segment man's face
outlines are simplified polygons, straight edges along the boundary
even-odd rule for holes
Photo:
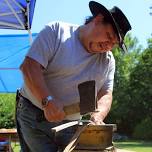
[[[88,51],[88,52],[93,53],[100,53],[105,52],[111,50],[112,50],[113,47],[117,44],[118,44],[118,39],[116,34],[111,24],[109,23],[104,23],[103,21],[103,17],[102,15],[98,15],[97,17],[93,19],[92,23],[89,25],[91,26],[88,33],[87,41],[86,46],[85,46]]]

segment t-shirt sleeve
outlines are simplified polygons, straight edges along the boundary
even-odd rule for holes
[[[52,58],[55,51],[55,45],[57,34],[57,25],[55,24],[53,24],[49,26],[48,25],[43,29],[42,30],[38,35],[32,44],[31,48],[29,50],[26,56],[27,56],[35,60],[39,63],[45,68],[47,67],[48,63],[51,59]]]
[[[112,55],[109,65],[109,67],[106,79],[105,80],[104,84],[102,88],[102,90],[106,91],[110,90],[113,91],[114,78],[115,68],[115,60],[113,56],[114,55]]]

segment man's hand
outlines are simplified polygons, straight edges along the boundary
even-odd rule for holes
[[[48,104],[44,109],[43,107],[45,118],[50,122],[58,122],[62,121],[65,117],[65,114],[63,110],[63,105],[58,102],[53,100],[53,101],[48,103]]]
[[[91,121],[96,125],[106,124],[103,122],[103,121],[107,115],[111,107],[112,101],[112,91],[110,90],[106,91],[100,90],[98,93],[98,100],[99,98],[98,102],[97,100],[98,108],[97,110],[100,112],[94,112],[91,116]]]
[[[101,112],[96,112],[91,115],[91,119],[90,119],[92,122],[92,124],[97,125],[101,125],[105,124],[103,121],[103,117]]]

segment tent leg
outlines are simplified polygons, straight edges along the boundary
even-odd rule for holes
[[[33,40],[31,30],[30,32],[30,28],[29,30],[28,28],[29,40],[31,46]]]

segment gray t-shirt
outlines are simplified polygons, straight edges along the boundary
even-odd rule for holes
[[[71,24],[60,22],[53,22],[45,26],[45,27],[39,34],[33,43],[27,55],[29,57],[35,60],[41,64],[44,68],[43,73],[46,84],[49,89],[51,96],[58,99],[66,106],[75,103],[79,102],[78,84],[90,80],[95,80],[96,84],[97,92],[102,88],[104,90],[113,90],[113,83],[115,67],[115,61],[111,51],[105,53],[101,53],[93,54],[87,52],[80,42],[78,38],[78,28],[79,26]],[[33,95],[25,84],[24,84],[21,90],[21,94],[25,97],[29,99],[33,104],[40,108],[42,108],[40,104]],[[79,119],[80,114],[75,114],[70,116],[65,119]]]

